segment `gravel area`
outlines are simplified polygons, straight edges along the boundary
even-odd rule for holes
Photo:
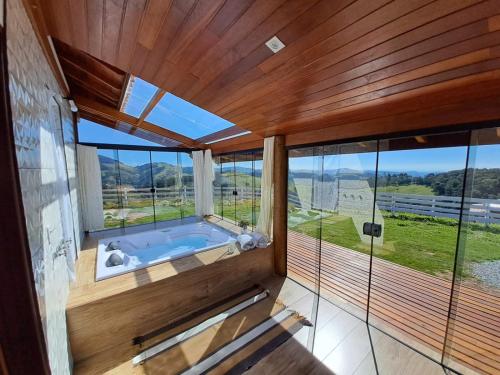
[[[500,288],[500,259],[495,261],[486,262],[480,263],[476,263],[471,266],[471,271],[473,275],[484,283],[490,286]]]

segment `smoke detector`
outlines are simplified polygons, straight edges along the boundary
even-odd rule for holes
[[[268,40],[265,44],[273,53],[277,53],[278,52],[285,47],[285,45],[277,36],[273,36],[272,38]]]

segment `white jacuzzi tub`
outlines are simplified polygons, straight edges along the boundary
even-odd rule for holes
[[[234,236],[221,228],[206,222],[197,222],[168,228],[120,236],[99,240],[96,263],[96,281],[112,277],[163,262],[187,256],[232,243],[236,241]],[[109,259],[114,254],[112,260],[118,260],[113,262]],[[123,264],[112,265],[121,262]]]

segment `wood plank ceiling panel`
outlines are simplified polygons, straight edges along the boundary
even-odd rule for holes
[[[486,73],[500,70],[500,0],[210,0],[93,0],[63,1],[49,0],[41,5],[51,35],[129,73],[139,76],[165,90],[192,102],[258,135],[290,134],[332,126],[343,126],[353,121],[376,119],[394,111],[389,105],[426,95],[425,102],[434,95],[440,98],[441,107],[473,99],[471,91],[459,89],[475,82],[484,82],[494,78]],[[287,46],[275,55],[263,44],[276,34]],[[443,100],[439,94],[448,88],[448,83],[458,91]],[[96,86],[106,94],[106,87]]]

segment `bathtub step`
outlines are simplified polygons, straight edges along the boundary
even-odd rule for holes
[[[264,292],[265,289],[257,285],[256,285],[241,291],[206,307],[195,311],[158,329],[143,335],[135,337],[132,344],[144,346],[145,343],[151,345],[161,340],[163,340],[181,332],[177,329],[182,327],[186,331],[191,328],[207,319],[207,317],[211,317],[224,311],[233,308],[239,303],[243,303],[246,299],[250,299]]]
[[[269,346],[265,346],[279,335],[281,340],[286,340],[291,334],[284,334],[288,327],[295,326],[295,323],[300,323],[297,327],[302,326],[299,319],[279,301],[272,298],[266,297],[215,323],[199,331],[191,331],[195,333],[185,340],[173,344],[169,343],[167,349],[155,354],[151,357],[146,359],[143,357],[135,359],[134,374],[177,374],[189,371],[195,366],[203,366],[191,371],[198,371],[202,368],[206,369],[211,368],[215,369],[222,365],[227,366],[231,358],[238,358],[234,366],[246,367],[257,360],[254,354],[258,352],[262,354],[266,350],[261,350],[251,343],[259,341],[260,349],[264,347],[271,348],[275,346],[276,342]]]
[[[227,319],[234,315],[268,297],[270,292],[266,290],[248,299],[225,311],[208,319],[203,322],[156,345],[144,351],[133,358],[132,363],[136,365],[159,354],[164,351],[191,338],[215,325],[222,323]]]

